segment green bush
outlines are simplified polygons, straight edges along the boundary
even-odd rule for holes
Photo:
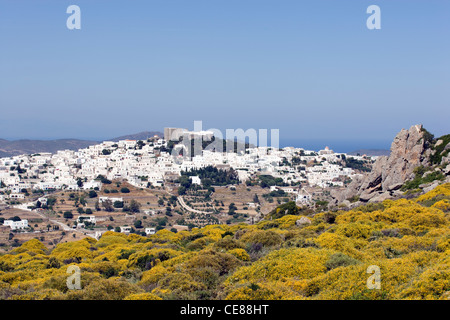
[[[64,211],[63,217],[66,219],[72,219],[73,217],[73,216],[72,212],[68,211],[66,211],[65,213]]]
[[[401,189],[403,191],[420,188],[418,187],[422,184],[423,184],[432,182],[436,180],[441,180],[445,179],[445,177],[441,172],[435,171],[424,176],[425,171],[427,170],[422,166],[418,166],[420,167],[415,168],[414,173],[415,171],[415,175],[414,179],[409,181],[405,182]]]
[[[238,248],[245,248],[244,244],[234,239],[229,236],[228,236],[221,239],[214,244],[214,248],[215,247],[219,249],[223,249],[226,251]]]
[[[114,208],[123,208],[124,206],[124,202],[122,201],[115,201],[113,204]]]
[[[332,255],[331,255],[329,259],[326,261],[325,266],[328,270],[331,270],[339,267],[343,267],[351,265],[357,264],[360,262],[359,261],[353,258],[341,253],[337,253]]]
[[[437,140],[441,140],[444,142],[438,146],[434,146],[433,148],[435,152],[434,154],[430,156],[431,163],[434,164],[440,164],[443,156],[447,156],[449,152],[449,150],[445,150],[445,148],[450,142],[450,134],[449,134],[436,139]]]
[[[279,245],[283,242],[283,238],[277,233],[273,231],[269,230],[257,230],[259,231],[249,232],[245,233],[241,238],[241,242],[242,241],[249,244],[260,244],[263,246],[269,247]]]

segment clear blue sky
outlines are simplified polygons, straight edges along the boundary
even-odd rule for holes
[[[166,126],[193,127],[193,120],[203,120],[204,128],[253,128],[280,129],[280,140],[363,141],[370,147],[386,147],[399,130],[420,122],[437,136],[449,133],[450,99],[450,0],[398,0],[394,1],[316,0],[158,0],[126,1],[0,0],[0,138],[9,139],[27,138],[38,139],[63,138],[102,139],[148,130],[161,130]],[[71,3],[81,7],[82,29],[71,31],[66,28],[66,9]],[[366,29],[367,7],[373,3],[381,7],[381,30]]]

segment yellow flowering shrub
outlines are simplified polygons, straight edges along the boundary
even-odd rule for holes
[[[129,256],[137,251],[134,247],[135,246],[129,246],[125,244],[112,244],[114,245],[110,245],[107,247],[102,247],[102,248],[97,251],[99,251],[97,256],[92,260],[95,261],[101,261],[105,260],[110,261],[117,261],[121,259],[127,259]]]
[[[10,300],[46,300],[57,299],[60,297],[61,293],[60,291],[53,289],[42,289],[38,291],[32,291],[24,294],[18,295],[13,295]]]
[[[226,251],[238,248],[242,249],[246,247],[246,246],[242,241],[234,239],[234,238],[229,235],[228,235],[216,242],[213,247],[214,247],[221,251]]]
[[[130,242],[136,243],[139,242],[146,242],[148,239],[145,237],[132,233],[127,236],[127,240]]]
[[[242,242],[249,243],[257,244],[258,243],[264,246],[275,246],[281,244],[283,241],[283,237],[281,236],[276,232],[272,230],[253,230],[255,231],[246,232],[240,239]]]
[[[193,257],[198,255],[198,252],[190,252],[186,253],[182,253],[179,255],[168,260],[163,261],[162,260],[161,265],[165,267],[170,267],[180,265],[184,265],[185,262],[189,260]]]
[[[242,262],[233,255],[226,253],[220,252],[210,249],[206,249],[201,251],[190,259],[183,266],[188,269],[195,268],[210,268],[220,275],[224,275],[230,272],[236,268],[242,265]]]
[[[168,269],[164,268],[160,263],[159,265],[157,265],[151,269],[144,272],[143,273],[141,279],[140,284],[144,285],[148,285],[154,283],[156,283],[169,273]]]
[[[412,252],[418,250],[425,250],[430,249],[433,244],[435,240],[433,238],[413,236],[403,236],[402,238],[390,237],[380,240],[384,248],[388,248],[392,249],[401,254],[406,253]]]
[[[450,291],[450,252],[448,249],[443,258],[430,260],[429,264],[429,268],[427,268],[422,272],[418,273],[417,277],[397,295],[399,299],[445,299],[445,295]]]
[[[126,234],[118,232],[111,231],[107,231],[103,233],[102,237],[115,236],[121,237],[125,239],[128,239],[128,236]]]
[[[98,278],[87,283],[86,286],[82,286],[82,290],[68,290],[64,297],[68,299],[79,300],[122,300],[126,297],[135,294],[144,293],[143,289],[140,288],[136,285],[130,283],[125,280],[112,278],[108,279]]]
[[[240,260],[244,261],[248,261],[250,260],[250,256],[249,255],[244,249],[237,248],[235,249],[229,250],[228,253],[234,256]]]
[[[294,226],[295,226],[296,221],[300,219],[302,216],[289,215],[285,215],[285,216],[275,220],[279,225],[278,227],[282,229],[288,228]]]
[[[444,200],[441,200],[432,205],[431,207],[434,208],[438,209],[444,212],[450,212],[450,200],[446,199],[442,199]]]
[[[33,280],[34,278],[33,274],[27,270],[18,270],[20,271],[6,272],[0,275],[0,282],[4,282],[14,286],[18,285],[24,281]]]
[[[423,202],[429,200],[430,200],[439,196],[450,197],[450,183],[446,183],[441,185],[440,185],[428,192],[423,195],[419,196],[416,201],[419,202]]]
[[[450,235],[447,233],[446,235],[437,240],[436,245],[438,246],[436,246],[439,251],[445,251],[450,250]]]
[[[217,241],[221,239],[222,238],[222,234],[225,232],[224,227],[220,225],[215,225],[213,226],[209,225],[211,226],[206,226],[201,229],[200,232],[207,236],[213,241]]]
[[[141,293],[137,294],[131,294],[125,297],[124,300],[161,300],[163,299],[154,294],[150,293]]]
[[[159,262],[167,260],[182,254],[182,252],[167,248],[152,248],[154,249],[137,251],[137,252],[130,255],[127,260],[128,260],[127,267],[139,267],[143,269],[147,268],[147,263],[152,263],[152,265],[156,265]]]
[[[350,299],[354,294],[364,290],[366,287],[366,283],[368,275],[366,273],[367,266],[363,265],[351,265],[346,267],[336,268],[331,270],[326,273],[313,278],[302,285],[300,293],[306,297],[311,298],[328,300],[329,299],[337,300],[342,299]],[[345,278],[345,282],[341,280]]]
[[[46,248],[39,240],[35,239],[32,239],[24,243],[19,247],[12,250],[11,253],[31,252],[35,253],[36,254],[40,254],[44,255],[47,250]]]
[[[214,242],[212,239],[206,236],[202,237],[190,242],[190,243],[186,245],[186,249],[191,250],[199,250],[203,249],[209,245],[210,244]]]
[[[312,248],[296,248],[294,249],[282,249],[274,251],[270,253],[262,259],[255,262],[252,265],[241,267],[226,280],[224,284],[233,284],[237,282],[258,281],[266,279],[284,281],[290,278],[306,279],[314,277],[326,271],[325,263],[330,255],[331,251],[325,250],[320,250]]]
[[[31,271],[32,270],[40,270],[46,268],[47,264],[47,260],[41,259],[35,259],[33,258],[24,263],[23,263],[19,266],[16,267],[16,270],[20,270],[22,269]]]
[[[95,251],[88,249],[93,245],[88,241],[84,239],[77,241],[58,244],[55,249],[51,252],[50,257],[54,257],[61,260],[71,259],[75,258],[86,259],[91,259],[96,255]]]
[[[178,243],[181,241],[182,237],[182,235],[177,233],[174,233],[168,230],[164,229],[161,230],[160,230],[155,234],[153,235],[151,239],[154,241],[156,240],[163,241],[169,241],[173,243]]]
[[[391,260],[386,260],[381,263],[376,264],[380,269],[381,289],[367,289],[367,280],[373,274],[367,273],[369,264],[358,264],[334,269],[325,274],[310,281],[306,287],[305,294],[315,299],[331,299],[335,300],[356,299],[391,299],[395,298],[394,294],[405,282],[409,281],[416,271],[415,266],[409,261],[401,259],[395,259]],[[343,278],[347,279],[342,282]]]
[[[376,229],[376,228],[367,224],[350,222],[350,223],[343,224],[339,224],[335,230],[336,234],[342,235],[346,237],[358,239],[366,239],[370,237],[372,231]]]
[[[354,246],[362,247],[366,243],[364,240],[362,244],[357,238],[353,241],[344,236],[335,233],[325,232],[315,239],[314,240],[320,247],[330,249],[341,252],[351,257],[355,258],[359,260],[363,258],[364,254],[359,251]]]
[[[2,256],[0,256],[0,264],[5,271],[10,271],[8,270],[13,269],[17,270],[21,269],[21,266],[26,263],[33,259],[33,256],[32,256],[26,252],[21,252],[23,253],[11,254],[6,254]]]
[[[158,287],[164,290],[169,290],[171,297],[184,299],[188,299],[193,297],[196,292],[201,291],[206,289],[206,286],[202,283],[196,281],[187,273],[168,273],[165,277],[158,281]]]
[[[278,282],[270,281],[269,282],[249,283],[237,286],[226,296],[225,300],[298,300],[302,299],[302,296],[282,283]]]
[[[110,246],[115,244],[118,245],[123,245],[128,244],[128,239],[122,236],[119,236],[117,233],[113,235],[106,235],[108,236],[103,235],[97,243],[96,246],[99,248],[106,247],[110,247]]]
[[[0,299],[115,299],[138,300],[169,299],[255,299],[259,300],[286,299],[450,299],[450,184],[445,184],[415,199],[386,200],[382,203],[365,205],[348,211],[322,212],[310,217],[311,223],[298,228],[295,223],[301,216],[288,215],[272,220],[265,220],[256,224],[214,225],[176,233],[162,229],[149,237],[132,234],[128,235],[107,231],[98,241],[92,238],[58,244],[55,248],[49,249],[36,239],[30,240],[0,256]],[[66,282],[68,275],[67,270],[72,264],[80,267],[82,290],[68,290]],[[371,275],[366,271],[371,264],[380,267],[381,290],[367,288],[367,281]]]
[[[429,208],[427,212],[423,212],[414,215],[409,219],[408,224],[412,229],[418,232],[428,231],[432,228],[439,228],[447,223],[444,213],[437,209],[433,208]]]

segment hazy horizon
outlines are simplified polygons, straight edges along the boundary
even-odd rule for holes
[[[309,150],[319,151],[327,146],[336,152],[343,152],[347,153],[361,149],[370,149],[389,150],[394,137],[390,140],[369,140],[345,140],[341,139],[337,140],[331,137],[328,139],[310,139],[299,137],[284,137],[281,130],[280,133],[280,139],[279,143],[281,148],[288,147],[303,148]],[[54,137],[39,139],[30,138],[8,139],[0,138],[8,141],[29,140],[41,140],[45,141],[73,139],[74,140],[83,140],[101,142],[117,138],[124,135],[131,135],[143,132],[158,132],[163,133],[163,130],[145,130],[138,132],[131,132],[127,134],[117,135],[113,137],[106,137],[102,138],[98,137],[85,138],[69,137]],[[268,143],[270,144],[270,139]]]
[[[66,0],[49,0],[44,3],[28,0],[19,1],[5,0],[0,3],[0,41],[3,49],[0,61],[0,138],[11,140],[68,138],[101,140],[141,131],[145,128],[183,127],[192,129],[193,119],[203,120],[205,128],[280,129],[280,139],[349,141],[380,141],[373,144],[382,146],[384,141],[391,141],[400,130],[419,123],[437,136],[449,133],[450,101],[450,38],[443,36],[442,30],[450,30],[450,1],[375,1],[381,9],[381,30],[369,30],[366,26],[367,8],[373,1],[333,0],[301,1],[256,0],[216,2],[202,0],[132,1],[75,1],[81,10],[81,30],[68,30],[66,8],[73,3]]]

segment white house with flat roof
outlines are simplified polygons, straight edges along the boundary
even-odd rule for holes
[[[130,233],[131,231],[131,226],[120,226],[120,232],[123,233]]]
[[[99,197],[99,203],[102,203],[108,201],[108,200],[112,202],[113,203],[117,201],[122,202],[123,202],[123,198],[121,197],[111,197],[101,196],[103,197]]]
[[[95,216],[84,215],[80,215],[77,219],[78,224],[79,223],[83,223],[86,222],[86,221],[91,223],[96,224],[97,221]]]
[[[15,230],[28,228],[28,220],[12,221],[14,220],[5,220],[3,224],[6,226],[8,226],[12,229],[10,230]]]

